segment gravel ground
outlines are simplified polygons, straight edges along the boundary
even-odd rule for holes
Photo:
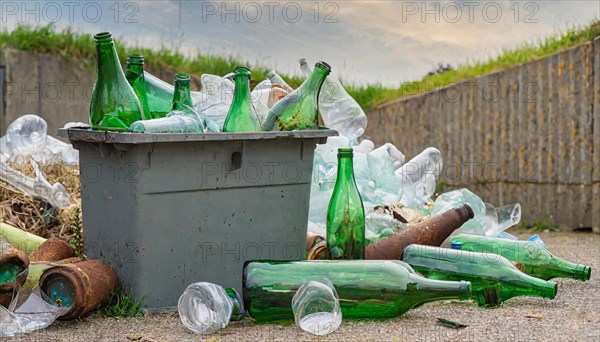
[[[555,300],[530,297],[513,298],[496,309],[481,309],[471,302],[446,302],[425,304],[396,319],[367,322],[344,322],[336,332],[325,337],[317,337],[303,332],[293,325],[258,325],[248,318],[239,322],[234,322],[217,334],[205,337],[191,333],[181,324],[176,314],[151,315],[139,318],[119,319],[88,316],[81,321],[59,322],[44,330],[13,339],[17,341],[234,341],[431,341],[462,340],[567,341],[600,341],[600,278],[598,274],[600,267],[600,234],[584,233],[540,233],[543,240],[554,253],[570,261],[591,266],[593,270],[591,280],[585,283],[568,279],[558,279],[559,289]],[[436,318],[444,318],[465,324],[466,328],[456,330],[436,324]],[[517,232],[518,237],[527,238],[529,234]]]

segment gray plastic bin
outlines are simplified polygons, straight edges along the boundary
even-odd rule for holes
[[[314,149],[317,143],[325,143],[326,137],[338,134],[331,130],[284,132],[188,134],[143,134],[102,132],[83,129],[68,129],[67,136],[80,153],[80,172],[85,251],[88,257],[100,259],[114,267],[124,288],[133,290],[137,298],[147,295],[143,305],[153,311],[176,307],[178,297],[191,282],[205,281],[236,288],[241,294],[243,261],[251,259],[302,259],[304,255]]]

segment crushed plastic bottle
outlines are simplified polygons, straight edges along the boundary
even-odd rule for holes
[[[435,216],[451,209],[456,208],[464,204],[468,204],[474,212],[474,218],[468,221],[459,228],[456,233],[462,232],[479,235],[485,235],[485,220],[486,210],[484,202],[476,195],[467,189],[463,188],[442,194],[438,197],[434,203],[430,215]]]
[[[490,204],[486,203],[485,231],[485,235],[492,237],[497,236],[509,228],[519,223],[521,219],[521,207],[519,203],[502,206],[497,208]]]
[[[407,162],[397,169],[395,173],[396,177],[404,189],[404,194],[402,203],[409,207],[422,210],[426,212],[431,197],[435,192],[436,184],[442,171],[443,163],[441,153],[437,148],[429,147]]]
[[[262,123],[268,114],[270,107],[269,102],[271,95],[271,82],[268,80],[263,80],[255,86],[251,93],[251,99],[255,110],[260,122]]]
[[[35,178],[31,178],[12,168],[5,162],[0,163],[0,179],[26,194],[33,197],[39,197],[49,203],[54,207],[59,209],[68,206],[70,202],[70,195],[62,184],[58,183],[50,184],[42,174],[37,163],[33,160],[30,161],[34,169],[35,174]]]
[[[257,84],[251,93],[251,98],[260,121],[263,122],[267,116],[270,109],[280,100],[289,94],[288,90],[285,89],[277,84],[272,83],[269,79],[261,81],[259,84]]]
[[[330,74],[325,80],[320,92],[318,100],[319,111],[325,125],[330,128],[337,130],[339,134],[351,140],[356,139],[364,134],[367,124],[367,116],[357,102],[349,95],[336,77]],[[307,78],[312,72],[305,58],[300,59],[300,67]]]
[[[62,163],[68,165],[75,165],[79,163],[78,151],[73,149],[72,145],[63,142],[47,134],[47,124],[44,119],[36,115],[28,114],[20,117],[13,121],[7,129],[6,135],[1,143],[2,147],[3,160],[13,162],[17,164],[24,164],[30,158],[42,165],[54,163]]]
[[[198,103],[194,102],[194,110],[207,120],[214,122],[221,131],[233,99],[234,85],[227,74],[223,77],[209,74],[202,74],[201,79],[202,87],[201,92],[204,96],[202,101]]]
[[[342,315],[339,298],[334,286],[329,279],[325,278],[320,280],[312,280],[305,283],[299,287],[292,299],[291,305],[296,325],[305,331],[318,336],[328,335],[338,329],[342,321]]]

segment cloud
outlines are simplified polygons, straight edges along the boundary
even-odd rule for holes
[[[95,22],[90,21],[81,10],[89,4],[82,1],[74,12],[74,20],[60,20],[55,24],[60,27],[71,26],[78,30],[91,33],[108,30],[129,42],[148,47],[171,47],[187,53],[197,52],[238,56],[250,62],[258,61],[268,67],[276,67],[279,71],[299,73],[297,63],[298,57],[308,57],[309,61],[324,60],[332,64],[334,70],[346,80],[361,84],[379,82],[390,85],[419,78],[435,67],[436,63],[460,64],[473,59],[484,59],[528,41],[549,35],[570,25],[587,23],[600,15],[597,1],[576,0],[572,1],[384,1],[323,1],[316,4],[311,1],[234,2],[188,1],[137,1],[119,2],[117,8],[114,2],[93,2],[102,8],[102,17]],[[44,18],[33,23],[25,21],[18,15],[8,15],[2,26],[10,28],[20,23],[44,24]],[[38,1],[40,8],[49,3],[63,3],[55,1]]]

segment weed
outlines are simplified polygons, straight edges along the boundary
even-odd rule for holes
[[[73,213],[73,217],[72,228],[74,233],[73,237],[69,240],[69,244],[74,250],[76,256],[82,259],[85,259],[83,244],[83,240],[82,233],[80,215],[80,208],[76,207]]]
[[[141,304],[147,296],[143,296],[139,301],[134,300],[134,295],[132,291],[125,291],[123,288],[119,287],[116,291],[110,294],[108,306],[101,310],[103,314],[109,317],[116,317],[120,318],[131,317],[136,317],[143,316],[146,312],[141,308]]]

